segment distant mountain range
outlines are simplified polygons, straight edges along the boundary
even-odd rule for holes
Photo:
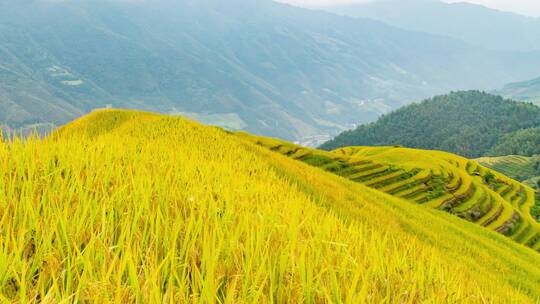
[[[448,36],[465,41],[470,44],[490,49],[513,51],[532,51],[540,49],[540,18],[534,18],[492,9],[479,5],[464,2],[456,3],[447,3],[437,0],[377,0],[366,3],[325,7],[328,11],[348,16],[369,18],[412,31],[416,31]]]
[[[183,114],[205,122],[291,140],[335,134],[358,124],[375,120],[378,116],[409,102],[452,90],[475,88],[492,90],[508,83],[536,76],[540,65],[540,53],[499,52],[482,49],[451,38],[403,30],[375,21],[345,17],[293,7],[269,1],[213,0],[100,1],[78,0],[67,1],[7,0],[0,3],[0,123],[15,128],[31,125],[59,124],[97,108],[112,106]]]
[[[533,102],[540,105],[540,77],[534,79],[522,82],[513,83],[506,85],[502,90],[495,92],[505,97],[520,100]]]
[[[518,102],[504,99],[500,97],[477,91],[457,92],[437,97],[407,106],[380,118],[377,122],[361,126],[354,130],[345,132],[323,145],[322,148],[329,150],[347,146],[380,146],[401,145],[413,148],[433,149],[453,152],[468,157],[478,157],[487,155],[498,156],[516,154],[528,156],[540,153],[540,108],[529,103]]]

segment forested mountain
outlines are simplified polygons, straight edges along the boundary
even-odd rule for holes
[[[504,135],[494,147],[489,150],[488,154],[493,155],[521,155],[528,156],[538,154],[540,154],[540,127],[535,127],[514,132]]]
[[[335,134],[358,123],[372,121],[381,114],[411,101],[456,89],[476,88],[489,89],[500,87],[507,83],[537,76],[540,55],[485,51],[448,38],[404,31],[378,22],[344,17],[293,7],[264,0],[251,1],[229,0],[159,0],[151,1],[75,0],[69,1],[7,0],[0,3],[0,123],[15,127],[52,122],[58,124],[96,108],[107,106],[144,109],[168,113],[183,113],[206,122],[288,139],[323,134]]]
[[[354,130],[345,132],[323,145],[323,149],[333,149],[346,146],[399,145],[416,148],[435,149],[453,152],[467,157],[477,157],[487,155],[498,155],[521,154],[530,155],[540,153],[538,143],[538,129],[530,129],[540,126],[540,108],[532,104],[507,100],[501,97],[477,91],[457,92],[440,96],[407,106],[380,118],[377,122],[361,126]]]
[[[540,77],[530,80],[521,82],[513,83],[507,85],[501,90],[496,93],[500,94],[506,97],[520,100],[529,101],[540,104]]]
[[[325,7],[326,10],[343,15],[368,18],[380,21],[409,30],[444,35],[465,41],[470,44],[490,49],[516,51],[531,51],[540,49],[540,18],[534,18],[492,9],[483,6],[465,2],[453,3],[446,3],[439,0],[376,0],[365,3]]]

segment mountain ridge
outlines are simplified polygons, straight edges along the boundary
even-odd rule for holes
[[[321,9],[335,13],[356,17],[363,17],[381,21],[405,29],[449,36],[484,48],[511,51],[532,51],[540,49],[540,18],[526,16],[494,9],[474,3],[463,2],[449,3],[437,0],[398,0],[378,0],[370,2],[346,5],[326,6]],[[455,19],[461,21],[456,23]]]
[[[326,13],[300,9],[267,1],[239,2],[235,10],[220,1],[184,1],[160,1],[152,6],[143,2],[77,1],[62,2],[10,1],[1,3],[0,18],[0,104],[6,110],[0,117],[1,122],[13,128],[40,123],[61,124],[84,113],[110,105],[120,108],[135,108],[170,113],[193,113],[193,117],[204,117],[207,122],[216,121],[234,130],[237,125],[248,131],[292,140],[312,136],[335,134],[362,122],[372,121],[380,115],[411,101],[460,88],[479,87],[490,89],[514,81],[532,77],[540,57],[534,54],[510,54],[481,50],[452,39],[401,30],[375,21],[341,17]]]

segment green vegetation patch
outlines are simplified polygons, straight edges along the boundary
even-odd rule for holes
[[[413,104],[402,108],[382,117],[374,123],[360,126],[354,130],[345,132],[321,146],[322,149],[331,150],[348,146],[387,146],[400,145],[412,148],[432,149],[446,151],[473,158],[483,156],[489,153],[497,155],[509,155],[508,150],[525,155],[540,154],[540,108],[530,103],[519,102],[506,100],[501,97],[477,91],[457,92],[432,98],[417,104]]]

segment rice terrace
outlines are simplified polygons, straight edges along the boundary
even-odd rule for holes
[[[277,141],[262,139],[256,143],[277,152],[375,189],[409,201],[445,211],[503,234],[540,252],[540,224],[531,216],[531,210],[535,205],[535,191],[529,187],[479,165],[475,162],[445,152],[416,150],[397,147],[357,147],[343,148],[330,152],[326,152],[308,149]]]
[[[540,304],[540,0],[0,0],[0,304],[305,304]]]
[[[348,148],[327,152],[299,147],[285,142],[203,126],[185,119],[132,111],[104,110],[91,114],[61,128],[47,138],[8,141],[0,145],[1,184],[0,281],[3,302],[170,302],[351,302],[536,302],[540,296],[540,276],[538,248],[538,224],[530,218],[531,189],[474,163],[448,153],[392,148]]]

